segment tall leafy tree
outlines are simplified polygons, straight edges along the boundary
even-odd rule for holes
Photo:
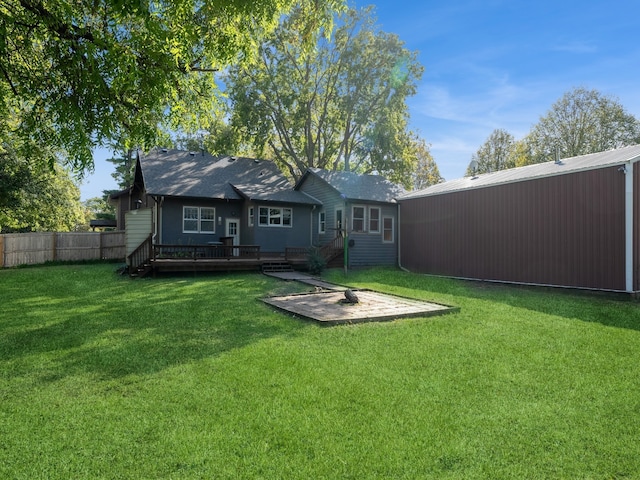
[[[501,129],[495,130],[471,158],[477,162],[476,172],[480,173],[550,161],[560,158],[564,158],[599,152],[640,143],[640,122],[632,115],[627,112],[617,99],[604,95],[597,91],[580,87],[565,93],[538,122],[524,138],[515,141],[512,135]],[[472,173],[468,167],[467,174]]]
[[[136,161],[135,150],[127,149],[123,151],[115,150],[113,157],[106,159],[106,160],[114,165],[114,171],[111,175],[118,184],[118,187],[123,190],[133,185],[135,164]]]
[[[522,139],[515,141],[512,148],[510,152],[510,156],[509,161],[513,166],[518,167],[528,165],[533,163],[534,159],[530,138],[528,135]]]
[[[415,156],[416,162],[415,169],[413,173],[413,188],[417,190],[445,181],[440,173],[437,165],[430,151],[429,146],[424,139],[423,139],[414,134],[413,139],[412,152]]]
[[[114,220],[116,213],[115,207],[108,202],[108,195],[104,195],[103,197],[96,197],[90,198],[83,202],[83,205],[89,217],[89,220],[94,219],[105,219]]]
[[[414,94],[423,69],[417,60],[416,53],[408,51],[397,36],[380,31],[375,24],[372,8],[361,10],[349,10],[337,18],[335,30],[311,30],[303,10],[296,9],[260,48],[257,62],[248,66],[238,65],[231,67],[226,81],[231,105],[231,131],[241,137],[234,144],[251,144],[255,154],[273,157],[284,171],[296,180],[309,167],[363,171],[375,171],[390,176],[405,171],[404,179],[410,183],[410,168],[405,168],[406,160],[403,156],[410,142],[407,126],[408,113],[406,99]],[[303,45],[311,34],[315,46],[314,50],[304,50]]]
[[[502,129],[496,129],[490,135],[485,142],[471,158],[472,163],[475,167],[475,171],[471,171],[471,165],[467,171],[467,175],[477,173],[486,173],[515,167],[515,160],[513,156],[515,145],[515,139],[510,133]]]
[[[113,139],[132,138],[140,146],[154,143],[158,133],[158,125],[169,120],[171,127],[205,126],[215,105],[216,80],[213,73],[243,59],[250,60],[261,37],[275,28],[281,16],[292,8],[295,0],[161,0],[98,0],[94,1],[40,0],[1,0],[0,5],[0,122],[7,123],[17,110],[21,122],[13,126],[14,133],[65,152],[65,156],[78,171],[93,167],[92,148]],[[340,0],[306,0],[302,7],[315,29],[322,26],[332,9],[340,7]]]
[[[5,191],[1,192],[0,205],[0,233],[42,231],[74,231],[84,222],[84,210],[80,202],[80,192],[70,175],[64,168],[55,163],[52,168],[42,163],[34,165],[27,159],[17,157],[5,151],[1,156],[0,173],[1,184],[10,184],[19,183],[20,187],[10,189],[8,197]]]
[[[598,152],[633,144],[640,142],[640,124],[636,118],[627,112],[617,99],[602,94],[596,90],[589,90],[585,88],[576,88],[563,95],[539,121],[532,129],[526,140],[530,156],[526,163],[537,163],[554,160],[556,156],[563,158]]]

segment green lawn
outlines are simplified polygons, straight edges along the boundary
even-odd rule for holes
[[[159,478],[296,478],[573,479],[640,478],[640,304],[570,292],[484,285],[426,277],[377,268],[344,276],[339,270],[326,273],[327,280],[458,306],[461,312],[445,316],[327,328],[281,314],[257,300],[265,295],[308,290],[302,285],[277,281],[257,274],[242,274],[133,280],[115,275],[113,265],[62,266],[0,270],[0,478],[36,479]]]

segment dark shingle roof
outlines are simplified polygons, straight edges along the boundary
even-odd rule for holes
[[[348,200],[357,201],[367,201],[389,203],[395,203],[397,198],[406,192],[401,186],[393,183],[378,175],[365,175],[352,172],[336,171],[331,171],[315,168],[309,168],[295,187],[299,188],[308,175],[314,175],[320,178]]]
[[[139,158],[147,194],[154,195],[240,200],[244,198],[259,201],[275,201],[291,203],[316,204],[314,200],[301,192],[294,192],[291,185],[273,162],[248,158],[223,156],[215,157],[205,152],[190,152],[178,150],[154,149],[147,154]]]

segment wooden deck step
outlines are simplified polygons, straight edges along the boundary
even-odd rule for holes
[[[289,272],[293,271],[291,264],[285,261],[275,261],[271,262],[264,262],[262,265],[262,273],[279,272]]]
[[[140,278],[144,277],[149,274],[153,271],[153,268],[151,264],[145,263],[132,271],[130,274],[131,279],[132,278]]]

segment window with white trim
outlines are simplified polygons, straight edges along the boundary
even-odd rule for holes
[[[357,232],[363,232],[365,228],[365,216],[366,208],[363,206],[353,206],[352,211],[352,231]]]
[[[259,207],[259,226],[290,227],[292,226],[292,209],[283,207]]]
[[[369,221],[368,219],[369,226],[369,233],[380,233],[380,207],[369,207]]]
[[[249,227],[253,227],[254,225],[254,207],[252,206],[250,207],[248,207],[248,225]]]
[[[319,212],[319,223],[318,228],[319,234],[325,234],[326,232],[326,214],[324,210]]]
[[[183,233],[215,233],[215,208],[209,207],[203,207],[183,206]]]
[[[340,207],[338,210],[337,208],[335,212],[336,216],[336,228],[338,231],[339,235],[342,235],[343,225],[343,211]]]
[[[394,234],[394,217],[383,217],[383,230],[382,237],[383,243],[393,243],[395,235]]]

